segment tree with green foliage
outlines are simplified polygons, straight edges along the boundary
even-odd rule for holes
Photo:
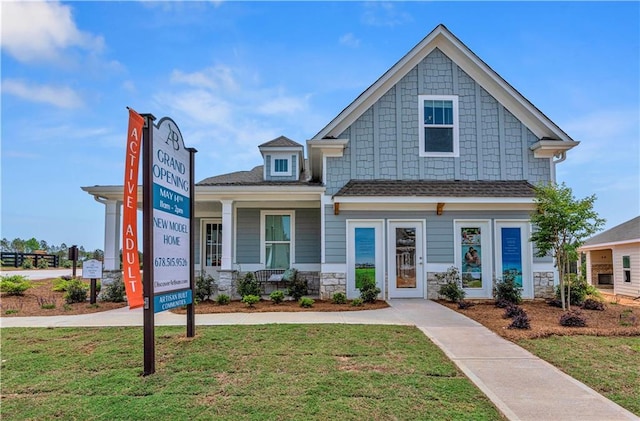
[[[570,309],[570,297],[566,297],[565,288],[570,263],[577,260],[577,249],[583,244],[585,240],[601,230],[605,222],[592,208],[597,197],[593,195],[579,200],[574,197],[571,189],[564,184],[549,183],[540,185],[535,188],[536,194],[535,198],[536,210],[531,216],[531,221],[535,228],[530,240],[536,245],[536,257],[541,257],[551,254],[559,273],[562,306],[563,310]]]

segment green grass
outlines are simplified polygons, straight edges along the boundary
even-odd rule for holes
[[[494,407],[418,329],[404,326],[308,325],[267,325],[263,326],[238,326],[198,327],[196,338],[185,338],[185,327],[156,327],[156,374],[145,377],[141,376],[143,360],[142,328],[112,328],[2,329],[2,420],[50,419],[119,420],[127,419],[188,420],[344,420],[421,419],[492,420],[502,418]]]
[[[584,336],[554,336],[546,338],[518,341],[518,344],[543,359],[635,414],[640,416],[640,400],[638,396],[640,389],[640,337],[606,337]]]

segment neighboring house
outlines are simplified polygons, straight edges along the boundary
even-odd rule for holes
[[[557,277],[551,257],[534,258],[530,236],[530,214],[534,209],[534,184],[555,181],[555,164],[564,160],[567,151],[578,144],[472,52],[441,24],[306,143],[307,159],[302,145],[282,136],[259,146],[265,164],[253,169],[208,178],[197,183],[195,191],[196,243],[195,269],[212,273],[223,290],[230,290],[233,278],[258,269],[295,267],[307,276],[322,299],[340,290],[355,298],[362,277],[375,278],[384,298],[410,297],[436,298],[438,286],[433,275],[454,266],[460,269],[468,298],[492,298],[494,280],[507,273],[515,276],[527,298],[551,295]],[[105,269],[117,269],[121,186],[96,186],[83,188],[106,206]]]
[[[592,237],[579,248],[579,252],[586,253],[586,278],[589,283],[600,288],[613,288],[614,295],[622,295],[636,298],[640,296],[640,215],[630,220]]]

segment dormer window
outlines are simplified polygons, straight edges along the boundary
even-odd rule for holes
[[[291,156],[287,155],[271,155],[271,176],[291,176]]]

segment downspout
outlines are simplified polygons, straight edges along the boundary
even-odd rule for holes
[[[555,184],[556,182],[556,165],[566,160],[566,151],[563,151],[558,154],[554,155],[555,156],[551,158],[551,164],[552,164],[551,168],[552,174],[552,179]],[[553,159],[556,158],[558,159]]]

